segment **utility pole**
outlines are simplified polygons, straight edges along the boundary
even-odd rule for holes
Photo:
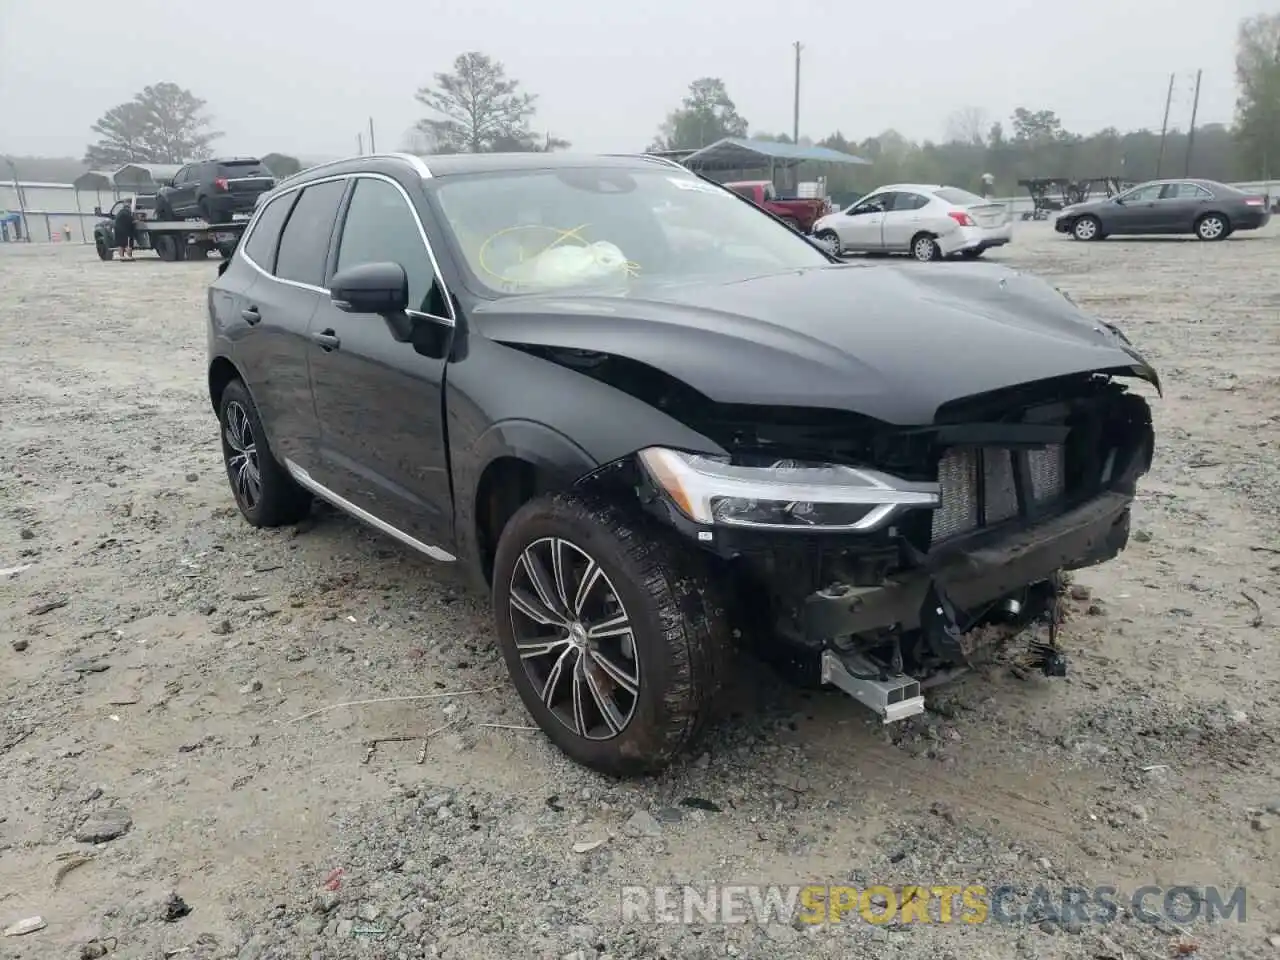
[[[357,133],[357,141],[358,155],[363,157],[364,153],[363,138],[363,133]]]
[[[798,146],[799,136],[800,86],[802,44],[797,40],[793,45],[795,52],[794,104],[793,109],[793,142]]]
[[[1165,151],[1169,116],[1176,74],[1171,73],[1169,81],[1163,120],[1162,124],[1158,159],[1154,178],[1159,180]]]
[[[1189,177],[1195,136],[1196,124],[1201,85],[1202,70],[1197,69],[1195,89],[1186,153],[1184,173],[1184,177]]]
[[[370,152],[376,155],[376,147],[375,140],[373,120],[371,116],[368,121],[369,125],[369,138]]]

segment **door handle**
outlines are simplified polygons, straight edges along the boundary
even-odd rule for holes
[[[261,315],[257,307],[250,307],[242,310],[241,313],[242,319],[251,326],[256,325],[262,320]]]
[[[325,352],[330,352],[339,348],[340,344],[340,339],[331,328],[323,331],[311,334],[313,341],[319,345]]]

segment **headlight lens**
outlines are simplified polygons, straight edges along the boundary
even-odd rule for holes
[[[940,500],[935,483],[911,483],[873,470],[836,465],[781,460],[769,466],[746,466],[731,464],[727,459],[654,447],[639,452],[640,462],[685,516],[698,523],[747,527],[792,528],[868,531],[883,525],[904,509],[936,507]]]

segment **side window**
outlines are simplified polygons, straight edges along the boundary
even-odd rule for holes
[[[183,185],[189,178],[191,168],[187,166],[184,166],[176,173],[173,179],[173,183],[176,185]]]
[[[270,202],[263,210],[248,239],[241,247],[243,254],[255,264],[269,273],[274,270],[276,250],[282,228],[292,206],[297,197],[297,193],[288,193]]]
[[[279,278],[318,287],[323,286],[328,250],[338,206],[346,186],[345,179],[317,184],[303,188],[282,231],[274,274]]]
[[[1123,195],[1123,199],[1129,202],[1151,202],[1159,199],[1164,186],[1161,184],[1150,184],[1131,191],[1127,194]]]
[[[409,309],[448,317],[446,310],[438,295],[432,298],[436,278],[414,215],[405,198],[396,187],[385,181],[366,177],[357,179],[342,228],[336,267],[338,271],[363,264],[385,262],[396,262],[405,270],[408,280]]]
[[[1212,194],[1197,184],[1186,182],[1167,184],[1161,198],[1166,199],[1192,200],[1211,199]]]
[[[901,198],[905,195],[895,192],[887,192],[889,193],[880,194],[877,198],[886,213],[900,210]]]
[[[912,193],[897,193],[894,208],[895,212],[912,211],[918,210],[928,205],[930,199],[920,194]]]
[[[855,204],[851,209],[851,213],[863,214],[880,211],[884,211],[888,209],[887,204],[892,198],[892,194],[884,193],[880,193],[862,199]]]

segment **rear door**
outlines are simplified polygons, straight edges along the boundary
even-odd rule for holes
[[[1184,181],[1165,184],[1156,206],[1159,215],[1153,220],[1153,229],[1167,233],[1193,233],[1195,222],[1208,207],[1213,198],[1210,192],[1196,183]]]
[[[310,387],[310,323],[320,300],[328,297],[323,282],[329,241],[345,180],[321,181],[273,198],[263,209],[236,253],[257,270],[257,279],[243,295],[239,315],[252,334],[248,336],[242,365],[277,457],[295,462],[311,472],[316,461],[318,430]]]
[[[310,370],[321,435],[321,457],[335,493],[424,546],[452,543],[452,501],[446,452],[443,401],[445,362],[454,329],[453,315],[434,265],[425,228],[403,185],[388,176],[357,174],[344,211],[332,267],[333,274],[365,263],[400,263],[408,278],[410,310],[394,321],[375,315],[347,313],[324,297],[313,319],[312,331],[328,339],[312,347]]]
[[[892,194],[892,204],[884,215],[882,235],[884,249],[889,252],[904,252],[910,249],[911,239],[924,227],[923,222],[924,216],[923,212],[930,202],[930,198],[922,194],[910,191],[899,191]]]
[[[198,178],[199,164],[191,164],[180,168],[173,178],[173,186],[170,190],[168,196],[170,208],[176,217],[183,218],[193,217],[198,215],[195,195]]]

